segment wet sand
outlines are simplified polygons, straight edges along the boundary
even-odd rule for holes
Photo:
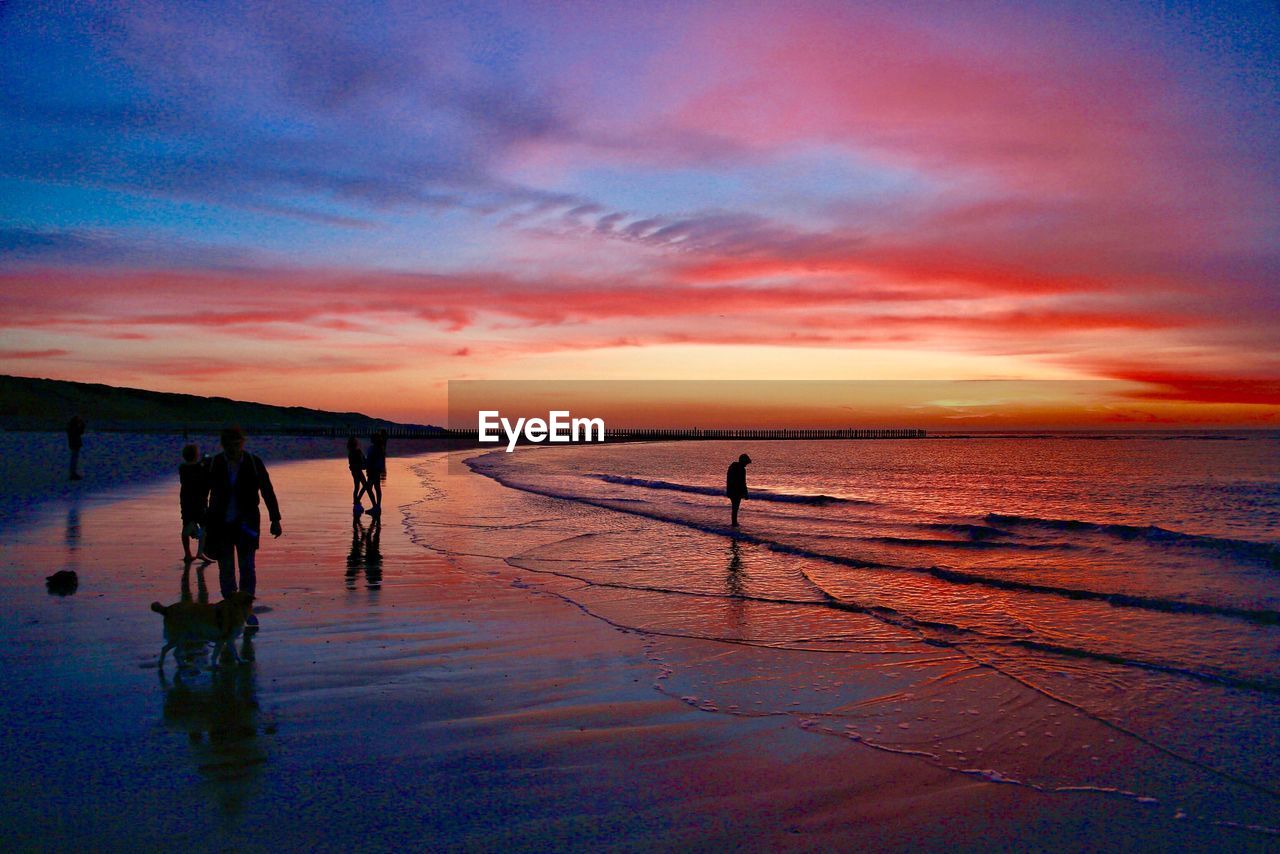
[[[247,642],[253,663],[175,680],[172,662],[157,673],[162,628],[148,603],[177,601],[184,590],[175,483],[144,487],[108,500],[67,500],[46,506],[32,523],[4,531],[0,546],[1,644],[0,760],[4,783],[0,838],[7,848],[378,849],[813,849],[1044,849],[1265,848],[1270,839],[1203,828],[1097,793],[1044,794],[961,775],[845,739],[814,735],[794,716],[745,717],[704,710],[673,695],[658,657],[715,655],[710,643],[620,630],[557,597],[556,583],[473,553],[446,557],[410,540],[396,506],[423,498],[412,460],[391,460],[385,519],[372,558],[369,539],[351,529],[350,480],[340,459],[283,463],[271,467],[284,514],[285,537],[266,541],[259,555],[260,630]],[[61,568],[79,572],[80,588],[68,598],[47,594],[43,578]],[[463,489],[471,502],[502,501],[503,486],[474,476]],[[202,573],[216,602],[216,565]],[[188,575],[190,594],[199,595],[200,572]]]

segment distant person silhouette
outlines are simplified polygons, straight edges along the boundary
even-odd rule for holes
[[[731,523],[732,527],[738,527],[738,514],[741,501],[748,496],[746,481],[746,466],[753,461],[747,454],[743,453],[736,462],[730,464],[727,471],[726,484],[726,494],[731,502]]]
[[[266,467],[260,457],[244,451],[245,433],[238,427],[228,427],[222,431],[220,439],[224,451],[213,458],[210,467],[211,494],[207,518],[205,551],[218,560],[220,586],[223,599],[238,590],[256,595],[256,574],[255,553],[259,545],[261,522],[259,493],[266,504],[271,523],[270,532],[276,538],[282,534],[280,509]],[[257,616],[250,614],[245,625],[257,626]],[[238,587],[236,577],[237,559],[240,575]]]
[[[375,519],[380,519],[382,499],[382,482],[386,476],[386,447],[388,434],[386,430],[378,430],[371,438],[370,449],[366,459],[367,487],[372,503],[368,514]]]
[[[183,463],[179,464],[180,504],[182,523],[182,541],[184,553],[184,563],[189,564],[199,558],[207,565],[211,560],[204,554],[204,531],[201,526],[206,517],[210,484],[209,460],[199,460],[199,447],[194,444],[187,444],[182,451]],[[196,555],[192,555],[190,544],[192,537],[197,539]]]
[[[359,516],[363,514],[364,510],[361,500],[363,494],[369,491],[369,487],[365,472],[366,461],[356,436],[350,436],[347,441],[349,468],[353,481],[353,516]]]
[[[82,438],[87,425],[85,420],[77,413],[69,421],[66,428],[68,446],[70,453],[69,480],[79,480],[83,477],[78,471],[78,464],[83,442]]]

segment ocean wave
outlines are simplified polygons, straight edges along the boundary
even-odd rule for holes
[[[804,607],[824,608],[866,615],[886,624],[917,633],[921,643],[942,648],[970,649],[974,646],[995,643],[1068,658],[1089,660],[1159,672],[1207,683],[1269,694],[1280,694],[1280,680],[1250,676],[1204,667],[1198,668],[1131,655],[1126,655],[1044,640],[990,634],[980,628],[920,617],[887,605],[859,603],[831,593],[805,572],[805,577],[823,599],[812,600],[754,595],[735,595],[636,583],[605,581],[562,569],[551,569],[517,557],[507,558],[507,564],[532,572],[572,579],[588,586],[649,592],[697,598],[730,598],[748,601]],[[751,642],[695,632],[655,631],[663,635],[756,645]]]
[[[1133,608],[1170,613],[1223,617],[1265,625],[1280,625],[1280,610],[1256,609],[1110,591],[1045,584],[936,566],[914,566],[890,564],[827,552],[808,546],[782,542],[725,525],[707,524],[663,513],[648,505],[631,508],[611,506],[611,499],[597,498],[517,482],[484,464],[481,458],[471,458],[465,462],[469,467],[507,487],[530,493],[637,515],[711,534],[724,536],[760,545],[774,551],[859,569],[924,574],[950,583],[982,586],[999,589],[1040,594],[1075,600],[1099,601],[1115,607]],[[989,514],[988,521],[996,517],[1008,524],[1036,518]],[[1064,520],[1055,520],[1074,525],[1091,524]]]
[[[1039,527],[1062,531],[1098,533],[1126,540],[1142,540],[1155,543],[1190,546],[1229,554],[1233,557],[1249,559],[1280,568],[1280,545],[1269,543],[1181,532],[1154,525],[1145,526],[1116,523],[1102,523],[1068,519],[1059,519],[1007,514],[989,513],[984,520],[994,525]]]
[[[974,540],[982,540],[1017,536],[1011,532],[1000,528],[984,525],[978,525],[966,523],[911,523],[912,527],[923,530],[941,531],[964,534]]]
[[[703,495],[723,497],[725,492],[724,488],[679,483],[661,480],[654,480],[605,474],[590,474],[592,478],[616,485],[636,486],[651,489],[664,490]],[[751,489],[750,500],[811,505],[844,504],[870,505],[875,502],[818,494],[788,493],[761,489]]]
[[[861,541],[882,543],[907,547],[975,550],[1052,551],[1062,551],[1080,548],[1070,543],[1037,543],[1003,542],[978,539],[950,540],[931,538],[917,538],[886,535],[854,538]]]

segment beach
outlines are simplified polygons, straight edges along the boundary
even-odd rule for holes
[[[975,665],[958,650],[847,609],[814,608],[806,595],[760,596],[753,586],[789,584],[758,529],[738,539],[685,526],[680,541],[663,520],[532,491],[532,479],[511,487],[463,462],[480,455],[474,451],[391,460],[384,520],[376,537],[366,519],[354,529],[344,460],[267,461],[281,502],[285,534],[259,551],[259,630],[246,641],[253,662],[176,678],[172,662],[159,674],[160,620],[147,605],[200,595],[201,572],[182,568],[176,482],[154,482],[91,498],[53,497],[3,532],[3,702],[4,842],[21,849],[156,848],[515,850],[606,849],[890,850],[1269,849],[1276,801],[1245,772],[1223,779],[1212,754],[1189,766],[1181,752],[1142,734],[1126,738],[1112,724],[1010,679],[998,664]],[[667,563],[683,551],[684,586],[600,577],[599,536],[633,533]],[[987,724],[1003,715],[1036,725],[1033,749],[1000,751],[1020,767],[981,760],[1010,729]],[[79,573],[77,592],[64,598],[45,592],[44,577],[63,568]],[[635,572],[646,556],[614,545],[617,566]],[[518,452],[502,462],[557,460],[550,451]],[[212,600],[218,599],[215,565],[202,572]],[[637,502],[624,488],[608,500]]]

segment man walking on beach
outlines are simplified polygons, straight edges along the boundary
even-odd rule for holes
[[[740,503],[748,494],[746,483],[746,466],[753,461],[747,454],[743,453],[736,462],[730,464],[727,471],[726,488],[726,493],[731,502],[731,523],[732,527],[738,527],[738,514]]]
[[[220,586],[223,599],[238,590],[255,595],[256,587],[255,553],[259,545],[261,522],[259,493],[266,504],[270,521],[270,532],[276,538],[282,534],[280,509],[265,465],[257,455],[244,452],[245,434],[238,426],[223,429],[220,439],[224,452],[214,457],[210,469],[210,497],[205,552],[218,560]],[[245,624],[256,627],[258,621],[255,615],[250,614]],[[238,587],[236,577],[237,559],[240,574]]]
[[[86,428],[86,421],[77,413],[70,420],[66,428],[67,438],[70,455],[69,480],[79,480],[83,477],[78,471],[78,463],[82,445],[82,437]]]

